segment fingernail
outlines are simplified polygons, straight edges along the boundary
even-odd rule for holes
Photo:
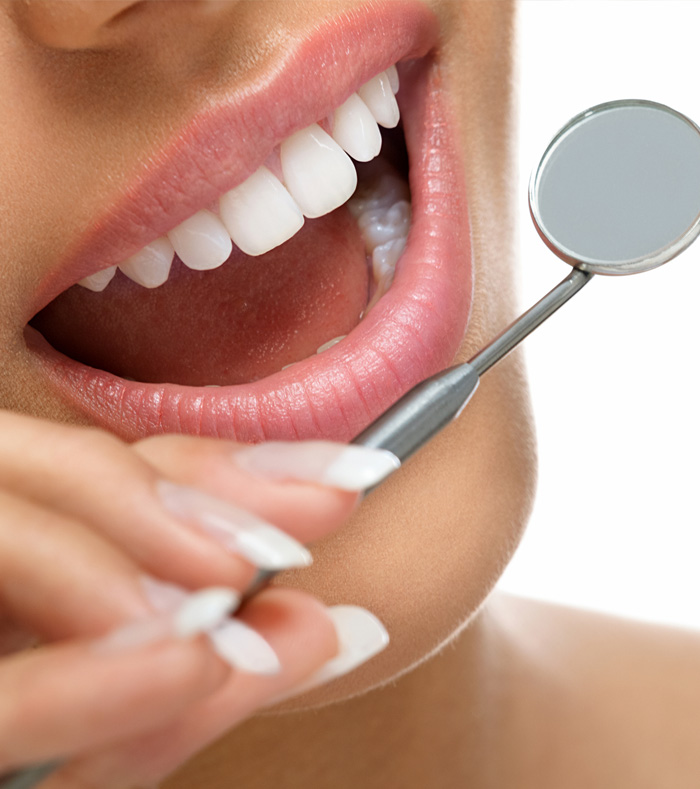
[[[233,458],[241,468],[253,474],[276,480],[288,479],[313,482],[350,491],[361,491],[376,485],[401,466],[400,461],[393,453],[383,449],[374,449],[362,446],[325,441],[280,442],[272,441],[250,446],[236,452]]]
[[[164,613],[160,603],[153,608],[158,612],[155,616],[134,621],[113,631],[91,645],[94,650],[103,654],[107,653],[111,654],[134,650],[172,638],[187,639],[216,627],[235,609],[241,598],[233,589],[213,587],[193,593],[188,593],[183,590],[184,596],[175,609],[168,613]]]
[[[217,626],[234,610],[240,599],[239,595],[231,589],[212,587],[192,594],[188,599],[173,616],[173,624],[174,634],[180,638],[189,638],[200,633],[206,632]]]
[[[250,673],[272,675],[279,673],[281,665],[277,655],[268,642],[254,629],[237,619],[228,619],[211,630],[209,636],[214,649],[220,657],[236,669]]]
[[[245,510],[191,488],[160,480],[157,485],[158,491],[165,506],[173,515],[189,522],[223,546],[226,550],[244,557],[259,568],[277,570],[295,567],[308,567],[312,562],[312,555],[303,545],[281,530]]]
[[[355,606],[340,605],[328,608],[327,611],[335,627],[339,644],[339,651],[337,655],[322,666],[313,674],[294,687],[268,701],[264,706],[271,706],[298,695],[350,672],[383,650],[389,644],[389,635],[380,620],[370,612],[363,608]]]
[[[225,587],[211,587],[193,593],[177,585],[144,574],[139,579],[144,595],[152,608],[165,623],[170,622],[175,637],[186,638],[211,629],[239,607],[242,596],[235,590]]]

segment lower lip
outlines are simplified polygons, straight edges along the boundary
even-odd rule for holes
[[[462,163],[458,151],[455,126],[440,86],[439,66],[427,58],[401,71],[401,108],[409,157],[413,219],[407,246],[399,262],[393,284],[371,312],[341,343],[318,355],[252,384],[215,388],[134,383],[76,362],[53,349],[35,330],[26,329],[27,345],[38,359],[50,387],[93,422],[131,441],[158,433],[183,433],[218,437],[248,442],[323,438],[347,442],[360,432],[414,385],[452,363],[465,334],[472,300],[472,273],[469,223]]]

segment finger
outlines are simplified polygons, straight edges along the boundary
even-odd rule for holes
[[[357,502],[356,494],[309,484],[279,483],[245,471],[233,460],[241,445],[216,440],[163,436],[141,442],[133,448],[99,430],[58,425],[12,414],[0,414],[0,428],[5,430],[0,448],[0,483],[53,508],[87,522],[117,544],[148,571],[193,589],[211,583],[247,588],[255,574],[255,566],[276,570],[306,565],[311,557],[283,536],[288,533],[304,541],[329,533],[345,519]],[[179,495],[174,508],[163,500],[159,478],[170,473],[171,478],[193,483],[223,499],[260,512],[267,521],[283,526],[281,533],[252,522],[242,529],[240,513],[209,512],[217,503],[202,500],[183,502]],[[228,529],[203,532],[201,522],[214,519]],[[243,550],[252,545],[251,536],[259,549]],[[231,531],[244,538],[231,540]]]
[[[154,783],[161,780],[199,750],[262,707],[277,705],[279,697],[285,698],[347,673],[374,656],[388,644],[388,635],[382,625],[369,611],[353,606],[337,606],[329,609],[319,608],[317,602],[297,590],[268,589],[247,605],[241,615],[247,623],[256,627],[275,648],[282,661],[282,672],[274,678],[250,678],[233,676],[215,693],[189,710],[186,717],[156,733],[74,762],[56,783],[47,784],[45,789],[66,789],[76,777],[80,786],[105,789]],[[333,655],[327,663],[319,660],[321,653],[328,659],[332,639]],[[329,618],[333,624],[334,638],[328,627]]]
[[[161,643],[148,645],[128,651],[107,651],[89,643],[45,646],[35,651],[15,655],[0,662],[0,770],[86,752],[99,746],[154,730],[175,719],[194,703],[211,693],[225,681],[229,671],[204,640],[178,641],[171,639]]]
[[[81,524],[0,491],[0,615],[49,640],[69,637],[99,635],[127,621],[141,619],[176,608],[188,595],[187,590],[175,584],[165,583],[143,573],[142,569],[115,547]],[[238,603],[242,590],[229,589]]]
[[[87,789],[121,789],[126,786],[149,784],[159,781],[204,746],[246,718],[273,696],[293,686],[335,655],[338,649],[337,632],[324,606],[308,594],[292,589],[270,588],[258,594],[237,615],[261,634],[272,645],[283,666],[279,674],[269,677],[232,673],[218,691],[194,706],[176,722],[151,735],[134,739],[119,746],[94,753],[67,765],[43,785],[41,789],[65,789],[78,785]]]
[[[100,634],[126,620],[146,615],[151,611],[140,584],[141,569],[120,551],[78,522],[51,512],[32,503],[0,491],[0,606],[4,615],[11,617],[13,621],[49,639],[78,635]]]
[[[167,509],[158,491],[159,476],[153,468],[121,441],[101,431],[89,428],[76,428],[0,412],[0,429],[4,438],[0,444],[0,486],[89,525],[119,547],[148,572],[190,588],[219,584],[245,589],[255,575],[255,568],[251,562]]]
[[[286,445],[286,449],[296,453],[290,464],[291,474],[280,480],[280,474],[267,478],[260,473],[254,473],[238,459],[250,449],[245,445],[226,440],[178,435],[165,435],[146,438],[134,444],[132,448],[162,474],[181,483],[194,486],[224,500],[231,501],[273,523],[302,542],[308,543],[332,532],[348,518],[358,503],[358,492],[292,478],[304,459],[304,448],[313,442],[294,442]]]

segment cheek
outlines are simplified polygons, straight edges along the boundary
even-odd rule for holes
[[[330,605],[344,603],[365,606],[384,622],[392,639],[388,648],[370,662],[336,683],[330,691],[321,687],[293,709],[303,709],[361,693],[393,679],[412,668],[450,640],[468,623],[490,592],[516,548],[531,509],[535,476],[535,451],[528,396],[517,359],[509,359],[488,375],[461,418],[407,463],[403,469],[367,498],[356,515],[333,535],[313,546],[315,561],[311,568],[281,577],[280,584],[307,589]]]

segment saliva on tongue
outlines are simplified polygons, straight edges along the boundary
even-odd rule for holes
[[[145,289],[118,273],[104,292],[96,293],[74,286],[59,296],[29,322],[55,349],[89,366],[139,381],[198,386],[212,384],[241,384],[262,378],[311,355],[328,340],[348,333],[357,324],[368,300],[369,276],[364,243],[358,227],[345,205],[325,216],[308,221],[292,239],[260,257],[250,257],[235,248],[230,258],[218,269],[200,272],[187,269],[176,257],[167,283],[153,290]]]

